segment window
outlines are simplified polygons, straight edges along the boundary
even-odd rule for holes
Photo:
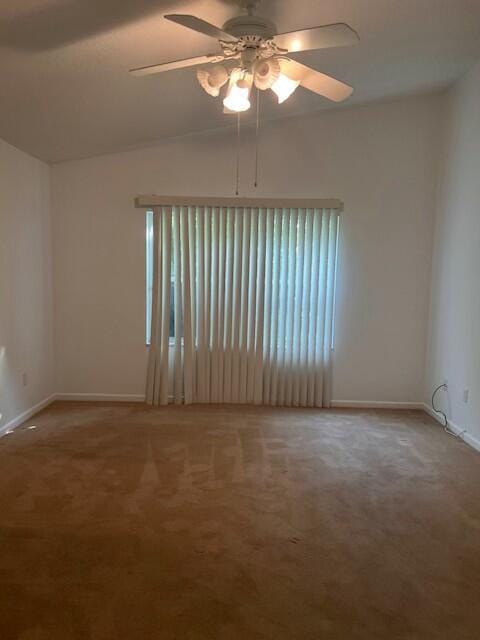
[[[151,338],[151,327],[153,292],[154,252],[154,225],[153,210],[149,209],[146,212],[146,344],[150,346]],[[174,212],[172,216],[172,235],[171,258],[170,314],[169,323],[169,330],[170,342],[174,343],[175,331],[175,271],[173,241],[173,224],[174,216],[179,214]],[[278,259],[280,263],[286,262],[293,247],[284,247],[282,243],[279,249]],[[338,247],[339,229],[340,225],[338,221],[337,226],[335,244],[335,255],[338,253]],[[299,248],[297,245],[293,250],[293,254],[298,258],[299,254]],[[180,325],[183,332],[183,313],[180,313]],[[280,237],[285,232],[280,222],[281,231],[279,231]],[[297,222],[296,226],[297,234],[300,228],[300,221]],[[278,223],[275,217],[273,229],[274,227],[274,233]],[[333,326],[331,339],[332,343],[332,348],[334,343]],[[336,276],[336,257],[335,259],[334,273]],[[335,297],[335,281],[333,287],[333,294]]]
[[[153,217],[153,210],[147,210],[146,213],[146,344],[150,345],[151,333],[152,304],[153,296],[153,268],[154,262],[153,258],[154,244]],[[171,286],[170,325],[170,337],[174,338],[174,306],[173,302],[174,298],[174,271],[172,268],[171,281]]]

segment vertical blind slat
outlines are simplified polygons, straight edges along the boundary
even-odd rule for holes
[[[280,210],[275,210],[274,219],[273,258],[272,293],[272,300],[270,321],[271,326],[270,354],[269,358],[271,370],[270,385],[270,393],[269,402],[273,405],[277,405],[277,392],[278,370],[277,350],[278,336],[278,326],[277,315],[279,310],[280,272],[280,247],[281,237],[282,215]]]
[[[257,392],[258,402],[264,401],[266,403],[270,403],[271,367],[271,344],[270,340],[272,325],[271,313],[272,305],[272,292],[273,288],[272,281],[273,259],[274,219],[274,210],[268,209],[266,213],[265,252],[265,277],[262,285],[264,289],[264,307],[263,311],[264,315],[263,328],[263,351],[258,355],[261,362],[263,358],[263,389]],[[257,385],[260,387],[260,380]]]
[[[174,338],[175,342],[174,357],[174,403],[179,405],[182,401],[183,391],[181,365],[181,349],[182,329],[181,324],[182,310],[184,307],[182,296],[181,267],[180,222],[180,212],[178,206],[172,209],[173,223],[174,272]]]
[[[290,210],[290,234],[288,252],[289,271],[288,275],[287,294],[286,304],[288,309],[287,318],[285,349],[285,391],[284,404],[288,406],[292,405],[293,383],[293,377],[292,373],[294,336],[293,330],[295,309],[295,305],[296,289],[295,290],[297,264],[298,258],[297,254],[298,214],[297,210]]]
[[[328,252],[328,257],[326,283],[326,291],[324,308],[325,320],[325,327],[321,346],[322,350],[322,358],[324,363],[323,382],[322,386],[318,385],[317,391],[318,399],[318,406],[330,406],[331,362],[332,339],[333,325],[334,303],[335,269],[336,263],[337,235],[338,217],[331,210],[328,215],[329,221]]]
[[[204,228],[205,218],[203,208],[197,208],[196,215],[197,232],[196,237],[196,268],[197,280],[196,303],[197,310],[196,317],[196,323],[197,331],[196,335],[197,365],[197,401],[205,402],[206,390],[206,370],[205,361],[206,353],[205,308],[204,304],[205,298],[205,287],[204,240]]]
[[[226,254],[226,213],[224,208],[218,210],[218,232],[219,236],[218,251],[218,267],[217,290],[217,297],[218,301],[217,314],[218,319],[217,324],[217,337],[216,341],[217,349],[217,353],[215,362],[217,387],[216,392],[216,402],[223,402],[223,392],[224,358],[224,331],[226,284],[225,268]]]
[[[262,391],[263,377],[262,368],[263,346],[264,316],[265,278],[266,231],[266,211],[262,208],[258,213],[258,250],[256,270],[256,281],[255,285],[256,289],[254,330],[254,334],[252,338],[252,345],[254,369],[252,375],[253,396],[252,400],[254,404],[261,404],[262,400]]]
[[[297,266],[295,284],[294,316],[293,331],[292,358],[291,371],[292,379],[292,404],[297,407],[299,403],[299,396],[300,358],[300,329],[302,314],[302,288],[303,278],[304,256],[305,212],[302,208],[298,213],[298,228],[297,251]]]
[[[281,249],[280,262],[281,260],[280,273],[279,314],[278,322],[279,326],[277,345],[277,360],[278,372],[276,398],[276,404],[284,405],[285,383],[285,358],[286,328],[287,320],[286,315],[288,310],[287,303],[289,264],[289,257],[288,253],[290,236],[290,209],[283,209],[282,220]]]
[[[220,237],[218,219],[218,208],[212,208],[211,217],[211,290],[209,311],[210,319],[210,342],[211,346],[210,367],[210,382],[211,386],[210,393],[210,400],[213,402],[218,402],[218,364],[217,360],[218,352],[218,289],[219,267],[219,251]]]
[[[239,344],[240,348],[239,363],[238,398],[238,402],[246,403],[247,381],[247,362],[248,346],[247,341],[248,325],[249,280],[250,254],[250,241],[251,211],[243,209],[243,240],[241,264],[241,301],[240,324],[240,333]]]
[[[322,299],[326,300],[327,292],[328,259],[330,226],[328,212],[323,211],[322,216],[322,230],[320,246],[319,272],[317,294],[314,302],[317,316],[317,320],[314,331],[314,363],[322,361],[323,351],[323,343],[325,330],[326,312],[326,305],[322,304]],[[317,407],[321,407],[321,398],[319,392],[323,383],[323,366],[316,369],[314,378],[313,397],[313,406]]]
[[[225,290],[226,301],[225,310],[224,345],[224,352],[225,356],[224,367],[223,396],[223,402],[231,402],[232,374],[232,343],[233,339],[232,330],[232,321],[234,310],[234,251],[235,217],[234,211],[231,207],[226,210],[227,219],[226,222],[226,267]]]
[[[185,207],[181,207],[180,213],[181,219],[181,240],[182,296],[184,305],[183,310],[184,347],[183,354],[183,378],[184,400],[185,404],[190,404],[193,400],[194,381],[193,374],[193,344],[192,321],[192,308],[193,310],[191,290],[192,286],[191,276],[190,249],[189,234],[190,236],[190,221],[189,210]]]
[[[314,215],[312,241],[312,261],[311,278],[309,287],[310,303],[308,335],[307,368],[307,406],[314,407],[315,379],[315,368],[316,364],[315,357],[316,333],[317,324],[318,320],[316,303],[319,284],[319,267],[320,251],[319,246],[322,230],[322,219],[321,214]]]
[[[170,320],[169,305],[162,304],[161,311],[162,318],[161,327],[161,348],[159,384],[158,387],[158,400],[160,404],[164,404],[168,403],[168,390],[169,350]],[[165,298],[171,299],[171,232],[172,212],[170,207],[164,209],[162,216],[162,235],[163,241],[161,254],[162,260],[162,295],[158,297],[162,300]]]
[[[210,366],[212,346],[211,343],[211,318],[210,311],[212,302],[211,297],[211,261],[212,257],[211,248],[211,207],[205,207],[203,216],[204,232],[204,249],[203,253],[204,261],[204,300],[203,304],[204,326],[204,398],[203,402],[208,402],[211,400],[210,395]]]
[[[248,293],[247,310],[246,333],[246,394],[245,401],[251,404],[254,400],[255,359],[255,327],[257,316],[256,307],[257,299],[256,295],[257,277],[258,234],[259,213],[258,209],[252,209],[250,213],[251,217],[250,224],[250,251],[248,271]]]
[[[305,230],[304,263],[302,290],[302,313],[300,343],[300,352],[299,357],[300,361],[299,402],[300,406],[307,406],[308,388],[308,355],[309,341],[310,315],[310,297],[313,233],[313,225],[314,219],[312,210],[306,210]]]
[[[235,209],[235,216],[234,262],[233,282],[234,296],[233,314],[229,321],[232,323],[232,364],[231,387],[231,402],[239,402],[239,393],[240,345],[241,309],[242,275],[242,258],[243,236],[243,219],[239,209]]]

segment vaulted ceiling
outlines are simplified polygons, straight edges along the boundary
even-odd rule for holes
[[[163,20],[163,13],[192,13],[218,25],[241,11],[233,0],[14,0],[0,0],[0,137],[49,163],[140,146],[162,138],[231,125],[231,116],[222,114],[221,101],[207,96],[196,82],[194,69],[138,78],[128,74],[129,68],[216,51],[215,41]],[[349,104],[447,87],[480,57],[480,0],[264,0],[258,11],[275,21],[280,32],[336,22],[347,22],[360,34],[361,42],[355,47],[303,53],[299,60],[352,85],[356,89]],[[270,96],[262,101],[263,118],[280,117],[331,108],[333,104],[300,88],[285,104],[278,106]]]

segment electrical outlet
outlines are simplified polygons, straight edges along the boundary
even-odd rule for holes
[[[22,383],[24,387],[26,387],[28,383],[27,373],[23,372],[25,373],[22,373]]]
[[[463,401],[466,405],[468,403],[469,399],[469,389],[464,389],[463,394]]]

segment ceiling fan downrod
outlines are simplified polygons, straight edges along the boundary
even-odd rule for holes
[[[260,2],[260,0],[240,0],[239,4],[242,7],[246,10],[248,15],[253,15],[256,11],[257,7]]]

